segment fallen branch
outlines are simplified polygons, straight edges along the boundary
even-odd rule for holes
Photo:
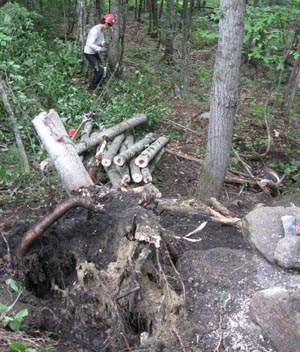
[[[211,199],[210,197],[210,202],[213,207],[222,214],[227,217],[235,217],[235,214],[227,209],[224,205],[219,202],[216,198],[212,197]]]
[[[105,147],[106,147],[106,141],[104,137],[104,140],[101,141],[99,145],[93,161],[91,166],[89,169],[89,174],[92,180],[94,181],[97,168],[99,165],[101,161]]]
[[[91,198],[79,196],[75,196],[67,199],[58,205],[51,213],[47,215],[29,229],[24,235],[20,244],[17,249],[17,255],[20,257],[24,256],[26,251],[33,241],[43,234],[46,229],[52,224],[63,216],[66,212],[72,208],[79,207],[87,208],[88,209],[99,212],[103,212],[103,206],[99,204],[95,204]]]

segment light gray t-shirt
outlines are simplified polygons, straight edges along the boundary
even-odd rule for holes
[[[102,46],[105,40],[104,35],[99,26],[100,25],[95,25],[97,26],[92,27],[90,31],[89,32],[87,39],[86,44],[84,48],[84,53],[89,54],[94,54],[102,50]]]

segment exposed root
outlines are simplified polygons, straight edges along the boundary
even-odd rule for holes
[[[20,244],[17,249],[17,255],[20,257],[24,256],[27,249],[35,239],[42,235],[47,228],[52,224],[59,219],[69,210],[76,207],[81,207],[89,209],[95,211],[102,211],[102,206],[94,203],[94,201],[87,197],[76,196],[65,200],[56,207],[51,213],[47,215],[43,218],[26,232]]]

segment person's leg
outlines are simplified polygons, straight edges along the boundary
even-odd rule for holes
[[[89,89],[94,90],[96,89],[100,82],[102,78],[104,71],[103,67],[101,66],[100,59],[98,54],[84,54],[88,62],[90,63],[94,70],[94,75],[92,80],[89,86]]]

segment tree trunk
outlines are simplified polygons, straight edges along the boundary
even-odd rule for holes
[[[86,5],[86,1],[84,0],[77,0],[77,23],[79,40],[81,49],[80,53],[80,57],[82,61],[84,58],[84,48],[86,36],[86,9],[85,11]]]
[[[151,22],[152,22],[150,27],[151,29],[150,34],[152,38],[157,38],[158,36],[159,25],[158,16],[158,11],[157,0],[150,0],[151,10],[150,8],[151,14]]]
[[[118,66],[116,65],[119,63],[120,51],[120,45],[119,41],[120,35],[120,20],[121,16],[120,11],[120,7],[119,0],[111,0],[110,3],[110,12],[116,16],[116,22],[115,22],[111,36],[112,40],[110,42],[108,53],[108,65],[111,71],[112,72],[116,71]]]
[[[189,0],[184,0],[183,22],[182,37],[182,46],[181,69],[181,73],[180,77],[181,85],[184,92],[187,87],[189,81],[190,71],[190,61],[191,39],[192,16],[194,4],[194,0],[190,0],[190,9],[189,6]]]
[[[204,166],[200,175],[198,189],[200,198],[205,201],[211,197],[220,198],[230,156],[232,141],[233,121],[239,100],[239,87],[241,56],[242,42],[244,29],[245,7],[245,0],[221,0],[220,6],[219,38],[212,87],[210,110],[211,114],[209,125],[207,149]]]
[[[18,126],[18,125],[13,112],[11,108],[5,92],[3,81],[0,78],[0,94],[2,98],[4,105],[5,109],[7,112],[9,116],[10,120],[12,124],[15,137],[17,146],[19,151],[23,166],[25,172],[29,172],[30,168],[28,159],[22,140]]]
[[[75,146],[72,141],[68,136],[62,123],[58,115],[53,109],[48,114],[45,112],[40,113],[32,122],[56,169],[62,181],[64,187],[68,193],[76,191],[81,187],[87,187],[94,184],[87,171],[83,165],[77,153]]]
[[[173,55],[173,48],[174,28],[174,0],[166,0],[166,7],[167,11],[166,18],[166,23],[165,27],[166,35],[165,51],[164,60],[168,63],[172,61]]]
[[[289,112],[292,107],[294,99],[295,93],[298,87],[300,76],[300,48],[299,46],[297,52],[298,56],[294,63],[292,72],[291,73],[289,79],[288,85],[284,95],[284,104],[283,102],[284,108],[285,106],[288,112]]]

